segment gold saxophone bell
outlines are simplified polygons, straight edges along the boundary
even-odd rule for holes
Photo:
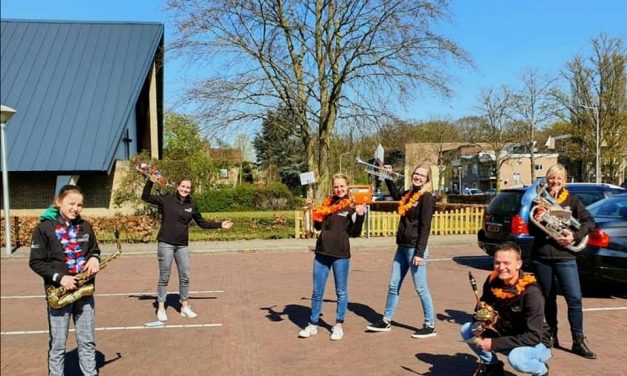
[[[87,283],[95,278],[96,273],[89,276],[84,272],[75,275],[75,280],[78,287],[76,290],[67,290],[64,286],[56,287],[51,286],[46,289],[47,301],[50,307],[58,309],[73,303],[84,297],[94,295],[95,287],[93,283]],[[117,247],[116,251],[111,255],[105,258],[100,264],[100,270],[104,269],[108,263],[120,256],[122,252],[118,229],[116,228],[114,231]]]
[[[478,292],[476,280],[469,270],[469,278],[476,300],[476,305],[473,317],[476,321],[473,327],[473,331],[477,337],[481,337],[484,332],[488,331],[492,331],[499,335],[499,332],[496,328],[500,318],[498,311],[488,304],[480,300]],[[472,337],[469,341],[473,341]]]

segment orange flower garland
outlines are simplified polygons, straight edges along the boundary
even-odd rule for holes
[[[525,290],[527,285],[536,282],[536,277],[532,274],[527,274],[520,278],[519,278],[515,286],[516,294],[504,291],[503,288],[491,288],[492,293],[496,298],[503,299],[510,299],[521,294]],[[498,272],[493,271],[490,276],[490,281],[498,277]]]
[[[321,205],[313,208],[313,217],[314,221],[318,222],[322,222],[328,216],[336,213],[341,211],[345,209],[351,205],[353,201],[350,196],[346,196],[342,198],[336,203],[332,205],[330,204],[333,202],[334,196],[330,194]]]
[[[558,195],[557,202],[560,206],[563,202],[565,202],[569,195],[569,191],[565,188],[562,188],[561,193]]]
[[[421,196],[421,192],[417,191],[412,194],[410,190],[401,200],[399,203],[398,212],[400,216],[404,216],[415,204]]]

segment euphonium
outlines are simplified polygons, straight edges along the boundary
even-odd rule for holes
[[[579,221],[573,217],[571,211],[563,208],[548,192],[546,183],[542,178],[529,188],[523,197],[523,201],[531,199],[536,205],[530,208],[529,216],[529,220],[553,239],[563,236],[565,230],[574,232],[580,229],[581,225]],[[571,251],[578,252],[584,249],[587,244],[588,237],[587,235],[577,243],[564,247]],[[536,211],[541,206],[546,209],[542,215],[541,219],[537,221],[534,215]]]
[[[95,277],[95,274],[88,276],[84,272],[75,275],[75,282],[78,288],[75,290],[67,290],[64,286],[56,287],[51,286],[46,289],[48,305],[53,308],[61,308],[75,302],[84,297],[93,295],[95,288],[93,283],[86,284]],[[116,229],[114,233],[116,240],[117,248],[115,252],[100,262],[100,270],[106,267],[109,262],[119,257],[122,252],[119,236],[119,231]]]

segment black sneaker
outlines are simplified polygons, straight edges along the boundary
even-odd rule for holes
[[[368,331],[383,332],[387,332],[391,331],[391,323],[388,322],[382,319],[374,324],[366,326]]]
[[[435,327],[428,326],[424,324],[422,329],[418,329],[418,330],[410,336],[413,338],[425,338],[430,337],[438,335],[437,334]]]

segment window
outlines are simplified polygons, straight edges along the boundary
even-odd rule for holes
[[[513,174],[513,179],[516,184],[520,183],[520,173],[516,172],[514,173]]]
[[[537,171],[542,171],[543,169],[543,165],[541,164],[534,164],[534,169]]]

